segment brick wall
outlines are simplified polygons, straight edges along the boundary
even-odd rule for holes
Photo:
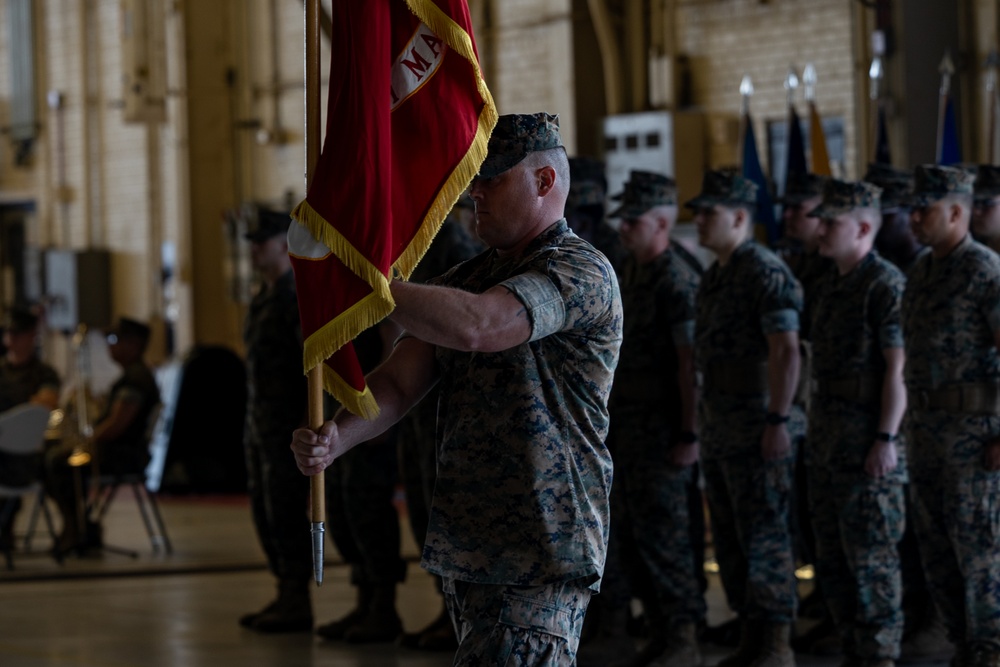
[[[751,75],[756,90],[750,106],[762,161],[768,159],[765,144],[767,121],[784,120],[787,115],[786,94],[783,85],[790,65],[794,64],[800,75],[806,63],[812,62],[817,71],[817,106],[821,116],[842,116],[845,123],[845,163],[848,177],[855,177],[855,100],[851,13],[850,3],[839,0],[772,0],[765,4],[757,0],[696,0],[679,4],[677,10],[678,53],[687,54],[691,60],[694,102],[710,113],[737,114],[740,108],[739,84],[744,75]],[[800,118],[808,112],[801,86],[795,100]]]
[[[488,31],[477,26],[477,37],[481,46],[484,42],[489,44],[487,73],[493,73],[487,81],[501,114],[546,111],[559,114],[561,131],[569,153],[575,152],[576,123],[574,97],[571,0],[494,0],[491,27]]]

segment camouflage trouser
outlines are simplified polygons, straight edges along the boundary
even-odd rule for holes
[[[468,583],[445,577],[443,585],[447,607],[456,629],[459,644],[454,661],[455,667],[574,667],[584,617],[592,592],[580,579],[544,586],[512,586]]]
[[[290,431],[268,443],[246,442],[245,455],[248,477],[248,492],[254,524],[271,571],[279,580],[307,582],[312,579],[312,548],[309,534],[310,522],[308,515],[309,499],[309,481],[298,469],[288,446]]]
[[[814,465],[809,468],[809,496],[811,516],[816,537],[816,568],[818,581],[841,637],[846,656],[865,659],[898,658],[903,629],[901,574],[897,545],[902,537],[905,524],[905,507],[903,485],[900,480],[877,480],[866,477],[863,472],[836,472]]]
[[[381,585],[398,583],[405,578],[406,565],[400,554],[399,518],[393,502],[398,472],[396,445],[393,438],[381,443],[362,443],[334,461],[328,470],[327,478],[328,530],[339,552],[352,567],[351,582],[356,585]]]
[[[620,557],[621,566],[631,583],[631,590],[651,593],[642,596],[652,627],[664,630],[678,623],[698,623],[704,619],[706,608],[699,581],[696,575],[691,535],[688,495],[693,475],[693,467],[675,468],[656,462],[631,461],[628,456],[615,456],[615,474],[611,497],[612,520],[611,537],[618,549],[609,552],[609,557]],[[608,593],[606,580],[602,588],[602,595]]]
[[[797,601],[789,522],[789,506],[791,501],[794,458],[790,457],[779,461],[764,462],[757,448],[726,458],[705,458],[703,466],[715,554],[729,605],[744,618],[789,624],[794,619]]]
[[[1000,418],[956,415],[939,412],[915,412],[910,415],[909,432],[912,518],[930,591],[953,643],[986,643],[995,651],[1000,650],[1000,472],[987,472],[982,465],[982,446],[1000,435]]]

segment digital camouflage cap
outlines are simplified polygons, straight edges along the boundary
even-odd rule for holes
[[[494,178],[519,163],[530,153],[559,147],[563,145],[560,137],[558,116],[542,112],[533,114],[511,114],[500,116],[489,140],[487,156],[479,170],[478,178]]]
[[[962,168],[928,164],[917,166],[914,172],[914,191],[909,201],[912,206],[926,206],[947,196],[958,194],[973,194],[974,189],[975,175],[972,171]]]
[[[603,204],[607,189],[604,163],[599,160],[587,157],[573,157],[569,159],[570,175],[570,187],[566,206],[570,208],[593,205]]]
[[[879,210],[881,206],[880,199],[882,189],[876,185],[863,181],[852,182],[833,179],[829,179],[825,185],[821,203],[807,215],[811,217],[830,219],[857,209],[866,208]]]
[[[822,196],[825,183],[829,180],[827,176],[797,172],[789,175],[784,194],[779,200],[779,204],[796,205],[815,197]]]
[[[625,184],[623,192],[613,198],[621,202],[619,206],[608,215],[612,218],[635,219],[656,206],[677,205],[677,188],[674,180],[662,174],[646,171],[632,170],[629,179]]]
[[[862,181],[874,184],[882,189],[881,200],[881,209],[883,214],[908,205],[912,194],[914,178],[912,172],[895,168],[883,163],[871,163]]]
[[[757,184],[732,170],[723,170],[719,171],[705,171],[701,193],[693,199],[686,202],[685,206],[692,208],[710,207],[717,205],[755,208],[757,201]]]
[[[974,187],[974,197],[977,202],[990,200],[1000,196],[1000,166],[990,165],[984,165],[977,166],[977,172]]]

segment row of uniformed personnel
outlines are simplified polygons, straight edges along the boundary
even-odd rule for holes
[[[1000,257],[969,235],[974,210],[977,233],[988,239],[1000,196],[1000,169],[971,170],[927,165],[908,173],[875,167],[858,183],[810,176],[790,183],[786,204],[818,203],[785,230],[806,247],[784,258],[752,240],[757,186],[733,172],[707,172],[700,195],[685,205],[694,209],[699,243],[718,258],[702,277],[690,255],[669,235],[677,214],[676,186],[668,177],[633,171],[612,217],[621,218],[620,245],[595,218],[584,178],[574,181],[575,205],[567,212],[570,223],[618,263],[625,316],[624,337],[610,405],[611,423],[608,445],[615,459],[612,540],[602,606],[614,618],[629,594],[616,594],[616,560],[629,563],[633,587],[642,588],[654,638],[644,650],[620,664],[699,665],[695,628],[705,615],[692,548],[688,497],[696,460],[701,465],[712,522],[715,553],[729,603],[742,618],[741,645],[720,665],[765,667],[795,664],[788,638],[796,607],[793,549],[789,526],[796,456],[804,457],[818,580],[838,629],[846,664],[885,667],[898,658],[903,627],[898,546],[907,517],[915,529],[929,589],[957,651],[953,665],[1000,665],[1000,304]],[[911,231],[925,251],[899,233],[899,212],[908,210]],[[907,275],[873,249],[879,233],[889,255],[908,268]],[[811,341],[811,355],[800,354],[800,338]],[[910,516],[903,495],[909,481]]]

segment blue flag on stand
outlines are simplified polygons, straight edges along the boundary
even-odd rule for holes
[[[874,161],[877,164],[891,165],[891,156],[884,109],[880,105],[877,110],[876,143]]]
[[[773,244],[779,238],[779,233],[774,212],[774,207],[768,186],[768,182],[761,167],[758,155],[752,120],[748,112],[744,117],[745,130],[742,151],[742,176],[752,181],[758,186],[757,201],[757,208],[755,214],[756,222],[764,226],[767,236],[768,242]]]
[[[962,161],[953,101],[950,95],[946,102],[945,110],[942,128],[942,137],[938,164],[945,165],[954,165]]]

